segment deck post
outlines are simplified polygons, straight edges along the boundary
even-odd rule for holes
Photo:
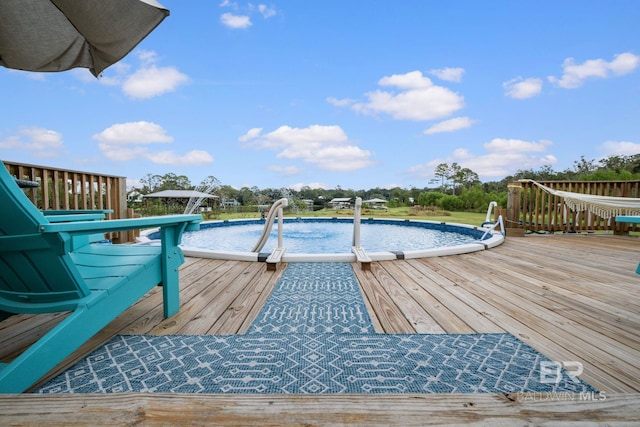
[[[506,227],[506,235],[512,237],[524,237],[524,229],[520,223],[521,199],[522,186],[520,182],[515,182],[508,184],[508,190],[507,211],[505,229]]]

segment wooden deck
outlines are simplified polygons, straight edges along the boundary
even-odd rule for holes
[[[452,425],[506,425],[577,421],[614,425],[631,424],[640,417],[640,276],[634,273],[640,258],[640,239],[607,235],[560,235],[509,238],[498,248],[469,254],[416,260],[373,262],[368,272],[353,264],[377,333],[456,333],[509,332],[555,361],[580,362],[584,368],[581,378],[603,392],[595,396],[550,396],[489,394],[391,395],[193,395],[147,394],[42,396],[25,394],[0,396],[0,425],[9,425],[163,425],[202,424],[229,425]],[[283,270],[267,271],[266,264],[189,258],[181,270],[181,312],[169,319],[162,319],[161,292],[153,291],[113,322],[58,369],[58,373],[116,334],[233,334],[246,332]],[[0,361],[9,359],[60,320],[61,316],[15,316],[0,322]]]

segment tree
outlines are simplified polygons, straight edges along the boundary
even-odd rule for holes
[[[513,176],[509,176],[505,177],[501,182],[505,183],[504,184],[504,191],[506,191],[506,186],[511,182],[517,181],[521,179],[530,179],[538,181],[549,181],[553,180],[564,179],[558,177],[562,175],[554,171],[550,165],[543,165],[537,172],[532,169],[524,170],[518,170]]]
[[[404,189],[397,187],[392,190],[389,198],[386,199],[392,202],[391,206],[407,206],[411,203],[409,203],[410,194],[409,190]]]
[[[595,164],[595,160],[586,160],[584,156],[581,156],[579,161],[574,161],[574,170],[577,176],[588,174],[594,172],[597,168]]]
[[[140,179],[140,183],[142,184],[142,188],[139,190],[141,194],[149,194],[158,191],[158,190],[162,183],[162,177],[159,175],[150,174],[146,174],[143,178]]]
[[[224,200],[237,200],[239,197],[240,191],[228,185],[223,185],[218,188],[217,192],[219,197]]]
[[[474,172],[468,168],[463,168],[456,174],[456,179],[462,187],[469,189],[476,184],[480,182],[478,174]]]
[[[309,186],[303,186],[298,193],[301,199],[305,199],[314,200],[316,199],[319,193],[317,189],[313,189]]]
[[[198,187],[199,188],[206,189],[211,192],[214,193],[220,188],[221,184],[221,182],[214,176],[208,176],[202,181]]]
[[[193,188],[188,177],[184,175],[177,175],[173,173],[167,173],[161,177],[162,181],[161,185],[159,186],[158,190],[188,190]]]
[[[417,199],[418,204],[425,207],[428,206],[441,206],[441,201],[445,194],[441,192],[435,191],[428,191],[420,193]]]
[[[458,163],[454,162],[449,168],[447,178],[453,183],[452,188],[452,194],[455,194],[456,187],[461,184],[462,167]]]
[[[442,192],[445,192],[446,187],[445,187],[448,177],[450,173],[450,169],[449,165],[445,163],[440,163],[442,164],[437,165],[435,170],[434,172],[434,176],[439,179],[440,183],[440,188]]]
[[[486,209],[491,201],[489,199],[488,194],[484,192],[481,185],[477,184],[469,188],[463,188],[459,197],[462,201],[465,209],[475,211]]]
[[[624,170],[628,171],[632,173],[636,173],[640,172],[640,154],[634,154],[636,155],[624,156],[625,155],[620,156],[614,155],[600,160],[599,162],[601,165],[600,169],[613,170],[618,173]]]

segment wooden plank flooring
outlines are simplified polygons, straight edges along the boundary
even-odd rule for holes
[[[634,273],[640,258],[640,238],[594,235],[508,237],[504,244],[491,250],[461,255],[413,260],[373,262],[370,271],[361,270],[358,264],[353,265],[377,333],[470,333],[509,332],[555,361],[582,362],[584,369],[581,378],[603,392],[602,398],[568,402],[559,397],[543,399],[511,395],[251,396],[128,395],[124,396],[0,396],[0,424],[37,424],[46,419],[48,424],[81,425],[88,421],[78,408],[91,405],[91,425],[125,425],[139,421],[144,425],[167,425],[178,416],[198,423],[207,417],[221,425],[254,424],[271,425],[282,424],[339,425],[350,421],[370,425],[425,425],[448,421],[480,423],[500,418],[505,426],[523,420],[534,423],[551,420],[602,420],[614,424],[640,419],[640,276]],[[170,319],[163,319],[159,289],[154,290],[120,316],[52,373],[56,374],[116,334],[244,334],[280,277],[283,266],[273,273],[262,263],[255,263],[189,258],[181,270],[181,311]],[[63,315],[15,316],[0,322],[0,361],[9,360],[62,319]],[[448,419],[449,413],[462,411],[461,418]],[[327,418],[332,412],[344,418]],[[244,411],[257,411],[253,416]]]

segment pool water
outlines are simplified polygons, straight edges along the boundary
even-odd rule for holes
[[[413,221],[365,220],[361,221],[361,245],[367,252],[419,250],[460,245],[477,241],[482,237],[485,231],[445,224]],[[317,254],[350,253],[353,237],[353,221],[349,219],[292,219],[286,218],[283,227],[283,243],[288,253],[310,253]],[[203,223],[199,231],[184,233],[182,241],[183,246],[223,252],[250,252],[257,242],[264,228],[264,221],[258,220],[238,221]],[[261,252],[271,252],[277,247],[277,224],[274,224],[270,237]]]

